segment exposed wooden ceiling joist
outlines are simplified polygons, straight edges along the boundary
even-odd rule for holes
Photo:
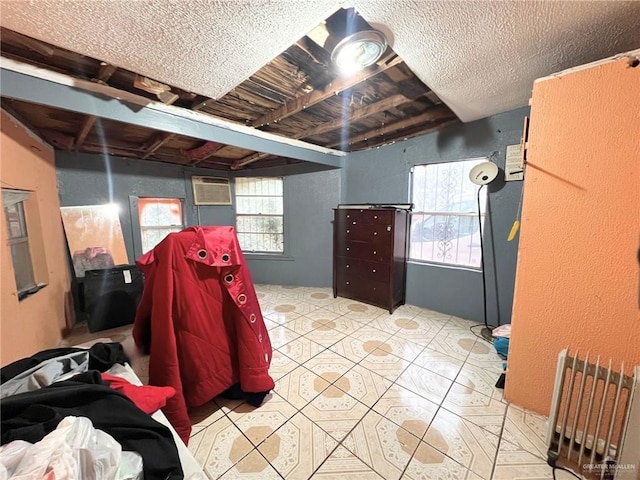
[[[434,122],[434,121],[450,119],[454,118],[451,112],[446,107],[438,106],[420,115],[407,118],[364,133],[348,139],[348,144],[356,144],[366,140],[380,136],[426,122]],[[331,144],[331,146],[338,146],[343,142],[339,141]]]
[[[143,159],[146,159],[150,156],[169,141],[174,138],[175,134],[164,132],[154,134],[141,149],[144,151]]]
[[[187,91],[160,79],[154,81],[144,73],[118,68],[87,56],[1,28],[3,104],[13,107],[41,132],[47,131],[61,149],[71,148],[78,152],[109,152],[135,158],[209,168],[238,169],[244,167],[251,169],[317,163],[305,167],[323,169],[343,165],[345,152],[326,150],[326,144],[340,141],[345,135],[338,132],[345,128],[354,137],[340,149],[351,151],[381,145],[401,137],[425,133],[448,123],[456,115],[434,121],[426,114],[442,103],[390,48],[377,64],[351,78],[339,77],[331,67],[330,48],[321,46],[336,40],[341,32],[330,33],[326,25],[331,20],[333,26],[346,22],[347,10],[338,10],[332,16],[220,98],[211,98],[197,91]],[[23,64],[40,67],[27,73],[45,83],[32,83],[32,88],[7,84],[4,80],[12,75],[4,70],[6,57]],[[397,130],[377,128],[391,122]],[[100,133],[95,128],[98,121],[102,124]],[[72,87],[74,95],[63,87]]]
[[[403,94],[397,94],[395,95],[366,106],[355,110],[348,115],[348,122],[354,122],[398,106],[409,101]],[[312,137],[341,128],[345,125],[345,121],[341,116],[331,121],[301,132],[293,136],[297,139]],[[235,161],[232,165],[232,170],[236,170],[269,156],[269,154],[261,153],[257,153]]]
[[[267,125],[282,120],[345,90],[361,83],[368,79],[381,73],[403,62],[399,57],[394,55],[392,58],[387,58],[377,66],[370,68],[350,77],[339,78],[335,81],[326,86],[323,90],[317,90],[297,97],[287,102],[279,108],[264,115],[251,123],[252,126],[257,127]]]
[[[128,92],[32,67],[29,65],[2,58],[0,62],[0,70],[4,96],[21,100],[77,112],[155,129],[169,133],[176,133],[206,140],[233,145],[255,151],[262,151],[279,156],[288,157],[335,167],[341,167],[345,153],[264,132],[178,107],[161,104]],[[117,97],[118,102],[111,101]]]
[[[81,128],[76,136],[74,148],[77,149],[82,146],[88,134],[92,128],[96,120],[96,116],[90,115],[83,120]],[[109,79],[117,69],[117,67],[103,62],[94,80],[105,85]]]

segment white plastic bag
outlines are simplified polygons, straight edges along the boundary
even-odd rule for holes
[[[22,460],[27,451],[31,448],[32,444],[21,440],[16,440],[0,447],[0,480],[7,480],[11,478],[11,475]]]
[[[22,445],[13,445],[16,441],[4,446],[0,452],[0,464],[4,466],[9,478],[13,480],[41,480],[46,477],[58,480],[117,480],[122,453],[121,446],[111,436],[95,428],[88,418],[71,416],[63,419],[55,430],[47,435],[40,441],[26,448]],[[8,458],[16,452],[22,455],[20,462],[9,462],[4,456]]]
[[[137,452],[123,451],[118,473],[117,480],[144,480],[143,469],[143,459]]]

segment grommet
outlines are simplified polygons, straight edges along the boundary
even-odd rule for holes
[[[260,343],[262,343],[263,338],[261,332],[258,337]]]
[[[199,249],[201,250],[198,250],[197,255],[199,258],[204,259],[206,258],[208,254],[207,250],[203,249]]]
[[[238,303],[242,304],[242,305],[246,303],[247,302],[247,298],[246,294],[242,293],[238,295],[237,298]]]
[[[227,253],[226,253],[221,256],[221,260],[226,263],[227,261],[228,263],[230,259],[230,255]]]
[[[256,316],[253,312],[251,315],[250,313],[249,319],[251,323],[255,323],[256,319]]]
[[[225,282],[230,283],[232,283],[234,279],[234,278],[232,274],[229,274],[224,277]]]

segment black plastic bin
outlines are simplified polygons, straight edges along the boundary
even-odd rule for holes
[[[133,323],[135,317],[136,309],[141,297],[143,289],[143,275],[135,265],[125,265],[103,269],[86,271],[83,284],[84,302],[88,328],[91,333]]]

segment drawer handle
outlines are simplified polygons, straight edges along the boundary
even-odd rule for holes
[[[375,233],[372,235],[376,236],[377,234],[377,232],[373,232]]]
[[[348,285],[351,283],[348,281],[346,281],[345,284]]]
[[[373,254],[375,255],[378,253],[375,251],[373,251]]]
[[[390,232],[391,230],[391,226],[387,226],[387,231]]]
[[[376,273],[376,270],[374,269],[371,271],[374,273]]]
[[[375,214],[374,219],[377,219],[379,217],[376,215]]]
[[[349,251],[350,249],[350,247],[346,247],[346,250]]]
[[[356,221],[353,221],[352,224],[355,225],[356,225]]]
[[[346,264],[346,268],[350,268],[350,265],[348,264]]]
[[[350,230],[346,230],[347,235],[349,232],[350,234]]]

